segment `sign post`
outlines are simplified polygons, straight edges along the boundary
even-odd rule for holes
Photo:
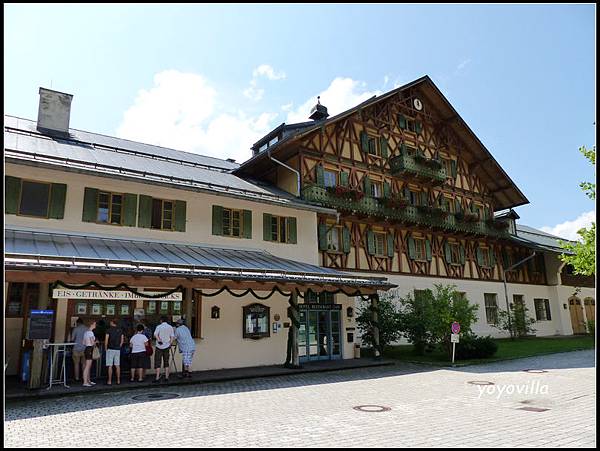
[[[451,336],[452,350],[452,362],[454,365],[455,357],[455,349],[456,345],[459,341],[460,324],[457,322],[453,322],[451,326],[451,330],[452,332]]]

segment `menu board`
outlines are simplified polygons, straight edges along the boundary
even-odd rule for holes
[[[51,339],[54,310],[32,310],[28,322],[27,335],[27,339],[31,340],[36,339]]]

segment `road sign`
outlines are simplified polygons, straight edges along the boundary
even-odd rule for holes
[[[460,324],[457,322],[453,322],[451,326],[452,333],[454,334],[458,334],[460,331]]]
[[[459,343],[459,334],[451,334],[451,343]]]

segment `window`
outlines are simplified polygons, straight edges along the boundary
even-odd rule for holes
[[[327,250],[341,252],[342,250],[342,246],[341,239],[342,235],[341,226],[333,226],[328,229],[327,234]]]
[[[426,261],[427,259],[426,248],[426,240],[422,238],[414,238],[415,250],[414,259],[417,260]]]
[[[223,235],[227,236],[236,237],[241,237],[242,227],[242,219],[243,215],[241,210],[223,208]]]
[[[269,147],[273,145],[278,142],[279,138],[277,136],[273,138],[268,142],[268,145]]]
[[[324,170],[323,172],[324,176],[324,186],[327,187],[333,187],[337,186],[337,172],[328,170]]]
[[[99,191],[98,196],[98,203],[97,222],[109,224],[121,225],[122,221],[123,195],[114,193]]]
[[[33,309],[37,308],[38,304],[40,285],[35,283],[20,283],[10,282],[8,289],[8,297],[6,301],[5,317],[24,317],[33,307]]]
[[[290,218],[275,216],[270,216],[271,228],[271,241],[285,243],[289,241],[289,234]]]
[[[461,265],[461,261],[460,244],[458,243],[449,243],[450,255],[450,263],[454,265]]]
[[[155,229],[168,230],[173,230],[173,221],[174,205],[174,201],[169,200],[165,200],[153,198],[152,201],[152,205],[151,228]]]
[[[493,293],[485,293],[484,296],[485,302],[486,320],[488,324],[497,324],[498,317],[497,294]]]
[[[243,337],[248,338],[257,339],[270,336],[270,308],[264,305],[256,303],[243,307]]]
[[[369,136],[368,139],[368,153],[372,155],[379,156],[380,156],[380,151],[378,143],[378,139],[375,137]]]
[[[21,187],[21,196],[19,206],[19,215],[47,218],[48,217],[50,196],[50,183],[43,183],[23,180]]]
[[[446,172],[446,176],[449,177],[453,177],[453,160],[451,159],[443,159],[443,164]]]
[[[452,214],[456,213],[456,205],[453,199],[449,197],[444,196],[445,201],[447,206],[447,209],[448,213]]]
[[[259,152],[261,152],[267,149],[268,145],[268,143],[263,144],[261,147],[260,145]]]
[[[374,232],[374,235],[375,255],[381,256],[385,256],[386,254],[386,243],[387,237],[386,233],[376,232]]]
[[[534,299],[534,303],[536,315],[536,321],[547,321],[551,320],[550,304],[548,299]]]
[[[493,266],[492,261],[491,249],[486,247],[480,247],[478,248],[479,260],[479,265],[482,267],[489,268]]]
[[[382,183],[380,182],[375,181],[371,181],[371,196],[375,198],[381,198],[383,190]]]
[[[513,294],[513,305],[523,307],[524,305],[524,296],[515,294],[514,296]],[[512,306],[511,307],[512,309]]]

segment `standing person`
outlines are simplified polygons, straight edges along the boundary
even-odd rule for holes
[[[89,326],[84,335],[83,339],[83,343],[85,346],[84,354],[85,360],[85,364],[83,372],[83,386],[90,387],[97,384],[90,380],[90,375],[93,358],[93,350],[96,343],[96,339],[94,334],[94,330],[96,326],[96,322],[92,321]]]
[[[179,351],[182,355],[182,373],[181,378],[186,377],[191,378],[191,374],[190,369],[196,347],[195,342],[191,335],[189,328],[187,328],[183,319],[180,319],[176,321],[177,327],[175,331],[175,336],[177,340]]]
[[[146,355],[146,348],[145,346],[149,339],[143,334],[144,328],[143,324],[138,324],[136,328],[136,334],[130,339],[131,351],[130,357],[131,359],[131,374],[130,381],[134,383],[136,368],[138,371],[138,381],[143,382],[143,360]]]
[[[74,375],[75,381],[80,382],[80,368],[82,372],[85,365],[85,359],[84,355],[85,347],[83,343],[83,338],[85,333],[88,329],[83,323],[82,317],[76,320],[76,327],[73,328],[68,338],[69,342],[75,343],[72,352],[72,356],[74,367]]]
[[[145,378],[146,374],[146,370],[151,369],[151,359],[147,352],[143,359],[142,368],[142,378],[146,379]],[[144,322],[139,323],[144,327],[143,332],[149,343],[145,346],[152,348],[152,331]]]
[[[108,374],[107,385],[112,385],[112,378],[113,366],[115,367],[116,375],[116,384],[120,386],[120,358],[121,348],[124,342],[124,335],[122,330],[116,326],[116,320],[112,319],[110,321],[110,327],[107,329],[104,342],[106,351],[106,365],[108,369]]]
[[[165,370],[165,382],[169,382],[169,365],[170,349],[174,336],[174,331],[172,326],[168,324],[166,316],[161,316],[160,323],[155,329],[154,336],[156,339],[156,343],[154,365],[156,372],[156,377],[154,381],[156,383],[160,382],[161,376],[161,370],[162,364],[164,364]]]

